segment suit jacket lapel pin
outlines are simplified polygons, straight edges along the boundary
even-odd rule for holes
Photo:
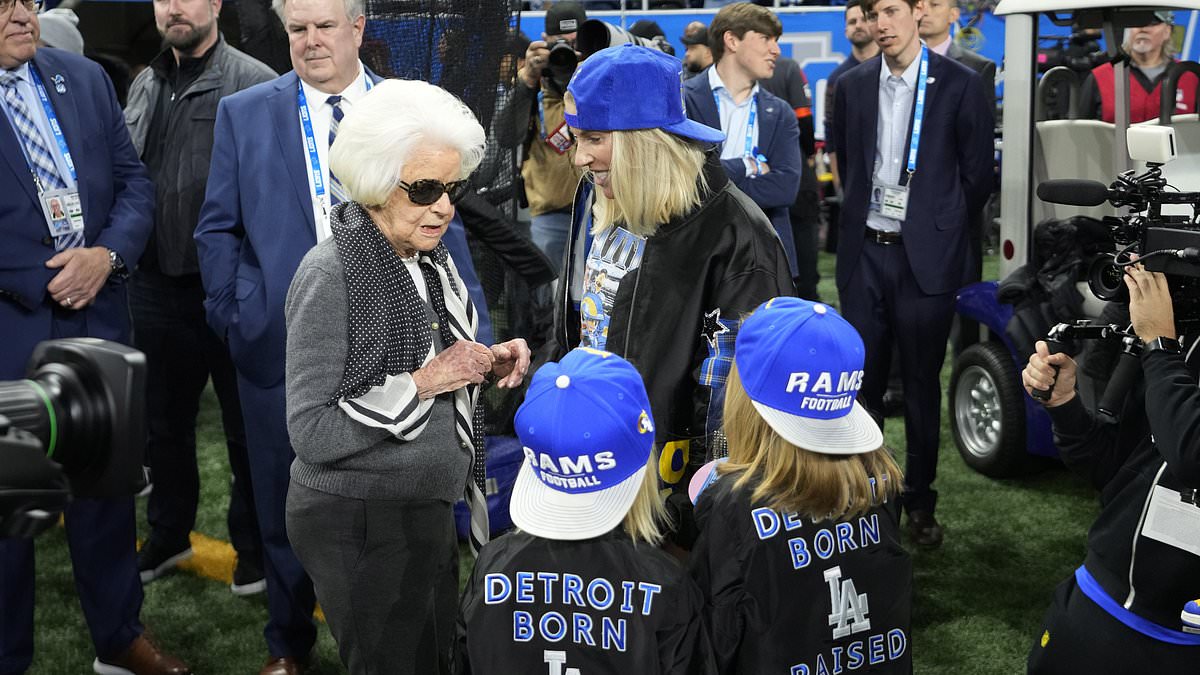
[[[926,83],[929,84],[933,84],[936,82],[936,78],[931,76],[927,78]]]
[[[56,92],[61,95],[65,94],[67,90],[65,78],[62,74],[55,74],[52,79],[54,86]]]

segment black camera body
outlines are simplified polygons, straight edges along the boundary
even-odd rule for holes
[[[31,536],[56,522],[70,497],[112,497],[136,495],[145,485],[144,456],[146,433],[145,399],[146,367],[144,354],[125,345],[92,338],[70,338],[39,343],[27,366],[27,379],[0,382],[0,536]]]
[[[568,82],[578,64],[578,57],[575,50],[575,46],[569,41],[560,37],[549,44],[549,53],[547,65],[543,70],[543,75],[551,78],[558,82]]]
[[[1038,196],[1049,202],[1081,206],[1097,206],[1106,202],[1118,208],[1128,207],[1134,213],[1118,216],[1106,216],[1102,221],[1108,229],[1116,252],[1098,255],[1091,261],[1088,272],[1089,289],[1100,299],[1117,302],[1128,302],[1129,296],[1124,280],[1124,269],[1136,261],[1148,270],[1165,274],[1170,289],[1177,331],[1181,334],[1194,333],[1200,326],[1200,192],[1169,191],[1160,164],[1150,162],[1145,172],[1137,176],[1133,170],[1124,172],[1109,187],[1095,181],[1077,180],[1050,180],[1038,185]],[[1193,216],[1162,215],[1163,204],[1191,205]]]

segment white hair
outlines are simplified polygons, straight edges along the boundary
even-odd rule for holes
[[[347,18],[352,22],[360,16],[364,15],[365,0],[342,0],[344,5]],[[272,4],[272,8],[286,28],[285,6],[288,0],[273,0]]]
[[[338,133],[329,155],[330,169],[337,177],[351,199],[365,206],[384,205],[400,181],[403,169],[413,151],[420,147],[443,147],[458,152],[460,157],[460,179],[466,179],[483,160],[486,138],[484,130],[472,112],[463,102],[442,88],[418,80],[385,80],[375,85],[351,110],[340,125]]]

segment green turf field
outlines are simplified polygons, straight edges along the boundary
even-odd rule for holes
[[[1020,480],[1000,482],[984,478],[967,469],[954,448],[943,411],[943,442],[938,487],[940,494],[938,514],[946,530],[945,546],[932,552],[914,551],[915,591],[912,646],[917,674],[975,675],[1023,672],[1025,655],[1037,635],[1040,621],[1055,586],[1083,560],[1086,528],[1096,514],[1096,498],[1088,486],[1052,463],[1045,463],[1036,475]],[[265,597],[236,598],[224,583],[177,572],[147,586],[142,618],[162,644],[189,663],[197,674],[255,673],[267,656],[261,631],[266,619]],[[75,594],[63,531],[55,529],[37,541],[38,560],[35,675],[89,674],[93,654]],[[215,399],[209,394],[204,402],[198,436],[201,447],[202,503],[196,531],[217,539],[227,539],[224,510],[228,497],[228,473]],[[314,657],[313,673],[343,673],[328,631],[322,625]],[[834,300],[832,256],[822,254],[823,297]],[[888,444],[903,448],[903,421],[890,419],[885,430]],[[139,506],[139,535],[146,536],[143,502]],[[985,278],[995,278],[995,260],[985,266]]]

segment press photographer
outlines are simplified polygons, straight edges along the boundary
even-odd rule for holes
[[[577,66],[593,53],[617,44],[632,43],[667,52],[671,45],[663,38],[648,39],[631,34],[612,24],[597,20],[588,20],[582,4],[565,0],[556,3],[547,11],[542,39],[533,41],[526,51],[524,65],[518,72],[518,83],[506,107],[499,113],[497,142],[505,148],[523,146],[525,159],[521,172],[527,204],[530,212],[532,240],[558,270],[561,265],[568,231],[570,227],[571,202],[580,176],[569,156],[574,141],[568,132],[563,113],[563,94]]]
[[[1076,362],[1065,353],[1052,353],[1043,340],[1021,375],[1027,392],[1050,391],[1044,403],[1052,419],[1055,438],[1065,464],[1088,479],[1101,491],[1101,513],[1089,531],[1087,558],[1074,575],[1059,586],[1029,658],[1029,673],[1125,672],[1192,673],[1200,653],[1200,618],[1196,606],[1200,591],[1200,394],[1197,384],[1200,357],[1193,358],[1198,333],[1194,315],[1176,316],[1176,307],[1197,300],[1196,292],[1179,276],[1150,271],[1133,262],[1122,266],[1132,328],[1140,347],[1138,359],[1143,374],[1125,400],[1118,424],[1086,408],[1075,390]],[[1188,334],[1180,336],[1179,326],[1187,326]],[[1200,274],[1194,262],[1190,275]]]

